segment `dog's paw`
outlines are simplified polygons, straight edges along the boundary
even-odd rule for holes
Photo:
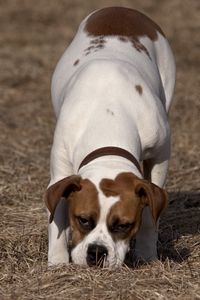
[[[68,252],[66,255],[66,253],[63,255],[48,255],[48,266],[51,267],[61,265],[65,265],[69,264],[69,257]]]
[[[145,262],[149,262],[158,260],[157,247],[156,243],[150,243],[146,242],[144,245],[143,243],[141,244],[136,242],[135,249],[135,255],[137,260],[140,261]]]
[[[148,262],[156,261],[158,260],[157,249],[149,249],[147,250],[149,251],[145,251],[148,249],[138,249],[136,247],[135,252],[135,256],[137,261],[149,263]]]

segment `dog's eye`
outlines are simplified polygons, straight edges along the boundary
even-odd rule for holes
[[[118,233],[117,232],[125,233],[127,232],[132,228],[134,224],[132,223],[118,223],[114,222],[111,227],[111,231],[114,232]]]
[[[76,217],[78,222],[83,229],[87,230],[91,230],[95,227],[95,223],[93,219],[94,218],[88,218],[80,216],[78,216]]]

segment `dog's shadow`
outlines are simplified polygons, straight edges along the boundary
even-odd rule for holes
[[[186,237],[190,236],[190,240],[197,234],[200,232],[200,193],[188,192],[173,192],[169,194],[169,204],[167,209],[161,218],[160,223],[159,229],[158,250],[159,259],[164,262],[167,258],[176,262],[181,262],[187,259],[191,254],[191,248]],[[136,261],[134,257],[134,242],[132,240],[129,253],[127,255],[125,263],[130,266],[135,266],[142,263]]]

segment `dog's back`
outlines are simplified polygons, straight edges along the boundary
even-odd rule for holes
[[[153,91],[158,95],[156,95],[163,103],[168,111],[174,87],[175,75],[175,67],[172,53],[167,41],[161,29],[152,21],[144,15],[137,11],[131,9],[118,7],[112,7],[99,10],[93,13],[83,20],[75,37],[70,45],[67,49],[58,63],[53,76],[52,85],[52,96],[54,108],[57,116],[58,116],[62,103],[66,95],[66,87],[70,85],[80,72],[93,62],[101,61],[115,62],[119,65],[120,62],[129,64],[132,68],[136,70]],[[97,71],[95,78],[90,79],[95,84],[99,74]],[[141,94],[141,86],[136,84],[137,91]],[[105,74],[105,80],[109,73]]]

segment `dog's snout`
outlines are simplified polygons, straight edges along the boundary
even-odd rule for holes
[[[97,265],[102,267],[104,264],[104,262],[108,254],[108,251],[106,247],[102,245],[93,244],[89,244],[87,252],[87,262],[89,266]]]

